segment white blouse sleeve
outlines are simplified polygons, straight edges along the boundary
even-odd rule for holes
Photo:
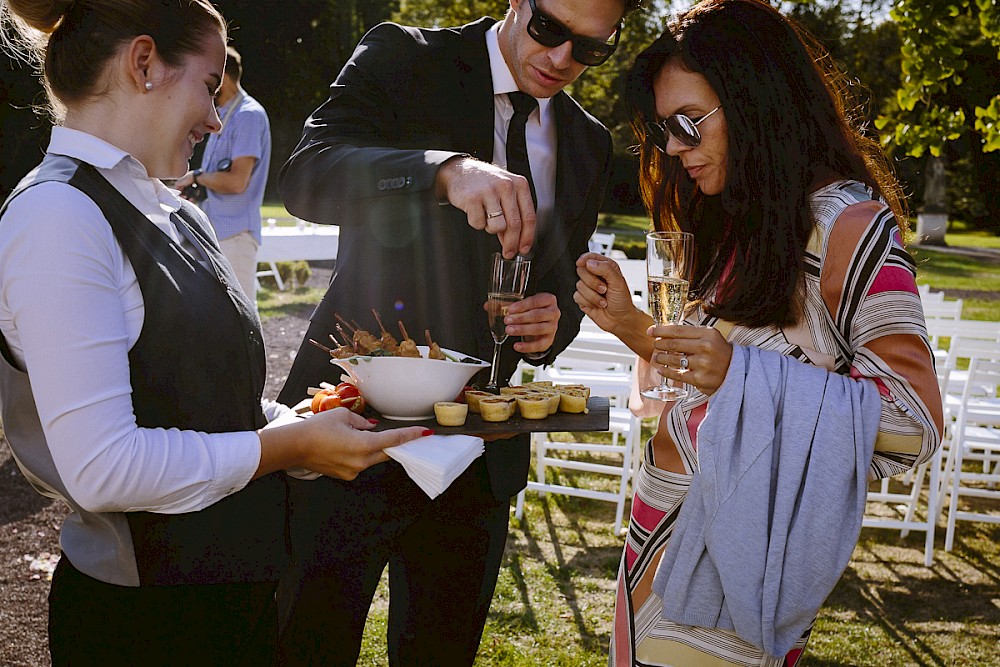
[[[101,211],[89,198],[65,183],[45,183],[34,186],[13,200],[0,223],[0,327],[10,343],[15,357],[28,372],[43,431],[57,469],[74,502],[91,512],[142,511],[182,513],[201,509],[246,486],[260,462],[260,441],[255,431],[216,434],[137,426],[132,404],[128,352],[141,330],[143,306],[134,273]]]

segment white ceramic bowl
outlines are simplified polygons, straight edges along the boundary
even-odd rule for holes
[[[478,359],[468,363],[423,358],[386,356],[357,356],[344,359],[330,359],[332,363],[346,371],[368,403],[384,417],[396,420],[419,420],[434,417],[434,402],[453,401],[473,376],[480,370],[490,366],[487,362]],[[465,354],[442,348],[443,352],[457,359],[467,358]],[[428,346],[417,346],[424,358],[427,354]]]

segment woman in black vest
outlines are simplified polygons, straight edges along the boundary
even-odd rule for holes
[[[65,500],[74,509],[61,530],[62,555],[50,592],[49,648],[55,664],[268,664],[274,662],[276,626],[275,583],[287,563],[285,467],[301,467],[345,479],[386,458],[383,449],[422,435],[421,427],[375,434],[366,420],[341,408],[289,426],[265,430],[261,396],[266,372],[259,319],[233,274],[204,215],[157,179],[183,176],[196,143],[221,127],[213,102],[222,80],[227,34],[224,20],[207,0],[0,0],[5,36],[22,38],[14,46],[42,66],[56,124],[44,161],[22,180],[0,210],[0,404],[4,429],[20,468],[40,493]]]

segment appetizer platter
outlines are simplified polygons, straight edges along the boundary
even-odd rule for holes
[[[401,322],[397,323],[403,338],[399,341],[385,328],[377,312],[372,311],[381,331],[379,337],[338,316],[337,335],[329,334],[335,348],[313,340],[309,342],[329,353],[331,362],[347,374],[337,386],[325,383],[309,392],[311,397],[295,408],[303,416],[322,410],[344,407],[378,420],[376,431],[420,424],[442,434],[486,434],[567,431],[603,431],[609,428],[609,401],[606,397],[591,396],[589,387],[581,385],[554,385],[550,382],[532,382],[500,389],[499,395],[479,390],[467,384],[477,372],[490,366],[487,362],[455,351],[442,348],[434,341],[429,331],[425,331],[426,345],[417,345]]]
[[[418,420],[397,420],[386,418],[368,406],[362,414],[378,421],[373,430],[378,431],[411,426],[423,426],[443,435],[454,434],[476,435],[566,431],[570,432],[605,431],[609,429],[609,398],[592,395],[586,402],[587,411],[579,413],[557,413],[542,419],[530,419],[516,413],[501,421],[485,421],[480,414],[468,413],[462,425],[451,426],[443,425],[434,417]],[[312,415],[310,407],[311,399],[306,399],[294,408],[300,417],[307,417]]]

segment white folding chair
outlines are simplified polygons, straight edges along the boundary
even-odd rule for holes
[[[929,284],[922,284],[918,286],[918,294],[922,302],[935,301],[940,301],[944,299],[944,291],[932,291]]]
[[[880,482],[878,491],[869,491],[867,495],[868,503],[888,503],[897,513],[902,512],[902,518],[890,518],[881,513],[867,512],[863,519],[862,527],[897,529],[901,531],[901,537],[906,537],[910,530],[924,531],[925,535],[924,558],[925,566],[930,567],[933,563],[934,539],[941,499],[939,494],[941,485],[940,477],[945,448],[944,440],[948,435],[943,435],[941,445],[930,460],[918,466],[915,472],[911,471],[899,476],[903,484],[909,484],[911,489],[907,492],[890,491],[890,478],[883,478]],[[920,500],[925,478],[928,479],[926,514],[923,520],[917,519],[917,508]],[[938,383],[943,392],[948,383],[950,369],[942,368],[938,370]]]
[[[588,246],[591,252],[597,252],[605,256],[609,256],[614,244],[616,236],[614,233],[594,232],[589,240]]]
[[[945,466],[943,485],[947,487],[949,502],[945,544],[945,551],[952,551],[957,520],[1000,523],[1000,449],[1000,401],[995,392],[987,396],[976,396],[982,386],[1000,386],[1000,352],[992,357],[975,357],[971,359],[966,382],[954,428],[954,433]],[[965,509],[961,506],[963,496],[998,501],[992,512],[984,508]],[[975,470],[978,466],[965,466],[967,462],[982,463],[981,469]]]
[[[922,301],[922,305],[925,319],[937,319],[960,320],[962,315],[963,299],[951,300],[935,300],[927,299]]]
[[[634,298],[638,296],[637,305],[642,308],[646,307],[648,288],[648,276],[646,262],[645,260],[624,259],[617,262]]]
[[[968,377],[968,372],[965,368],[972,358],[977,357],[992,359],[1000,348],[1000,322],[961,320],[953,322],[947,353],[943,365],[950,369],[949,383],[944,393],[946,413],[954,417],[957,413]],[[980,385],[971,388],[974,396],[991,396],[995,394],[996,386]]]
[[[551,380],[557,384],[584,384],[590,387],[593,395],[606,396],[610,401],[610,443],[568,442],[556,440],[549,433],[535,433],[532,439],[537,479],[528,482],[527,487],[517,495],[515,516],[521,519],[526,490],[535,491],[541,496],[548,492],[615,503],[614,533],[621,532],[632,467],[632,456],[640,436],[641,422],[627,408],[634,354],[623,344],[605,334],[608,338],[588,341],[586,336],[580,337],[561,353],[551,366],[536,370],[535,380]],[[597,489],[586,485],[591,478],[586,475],[554,475],[561,470],[616,477],[616,490]]]

